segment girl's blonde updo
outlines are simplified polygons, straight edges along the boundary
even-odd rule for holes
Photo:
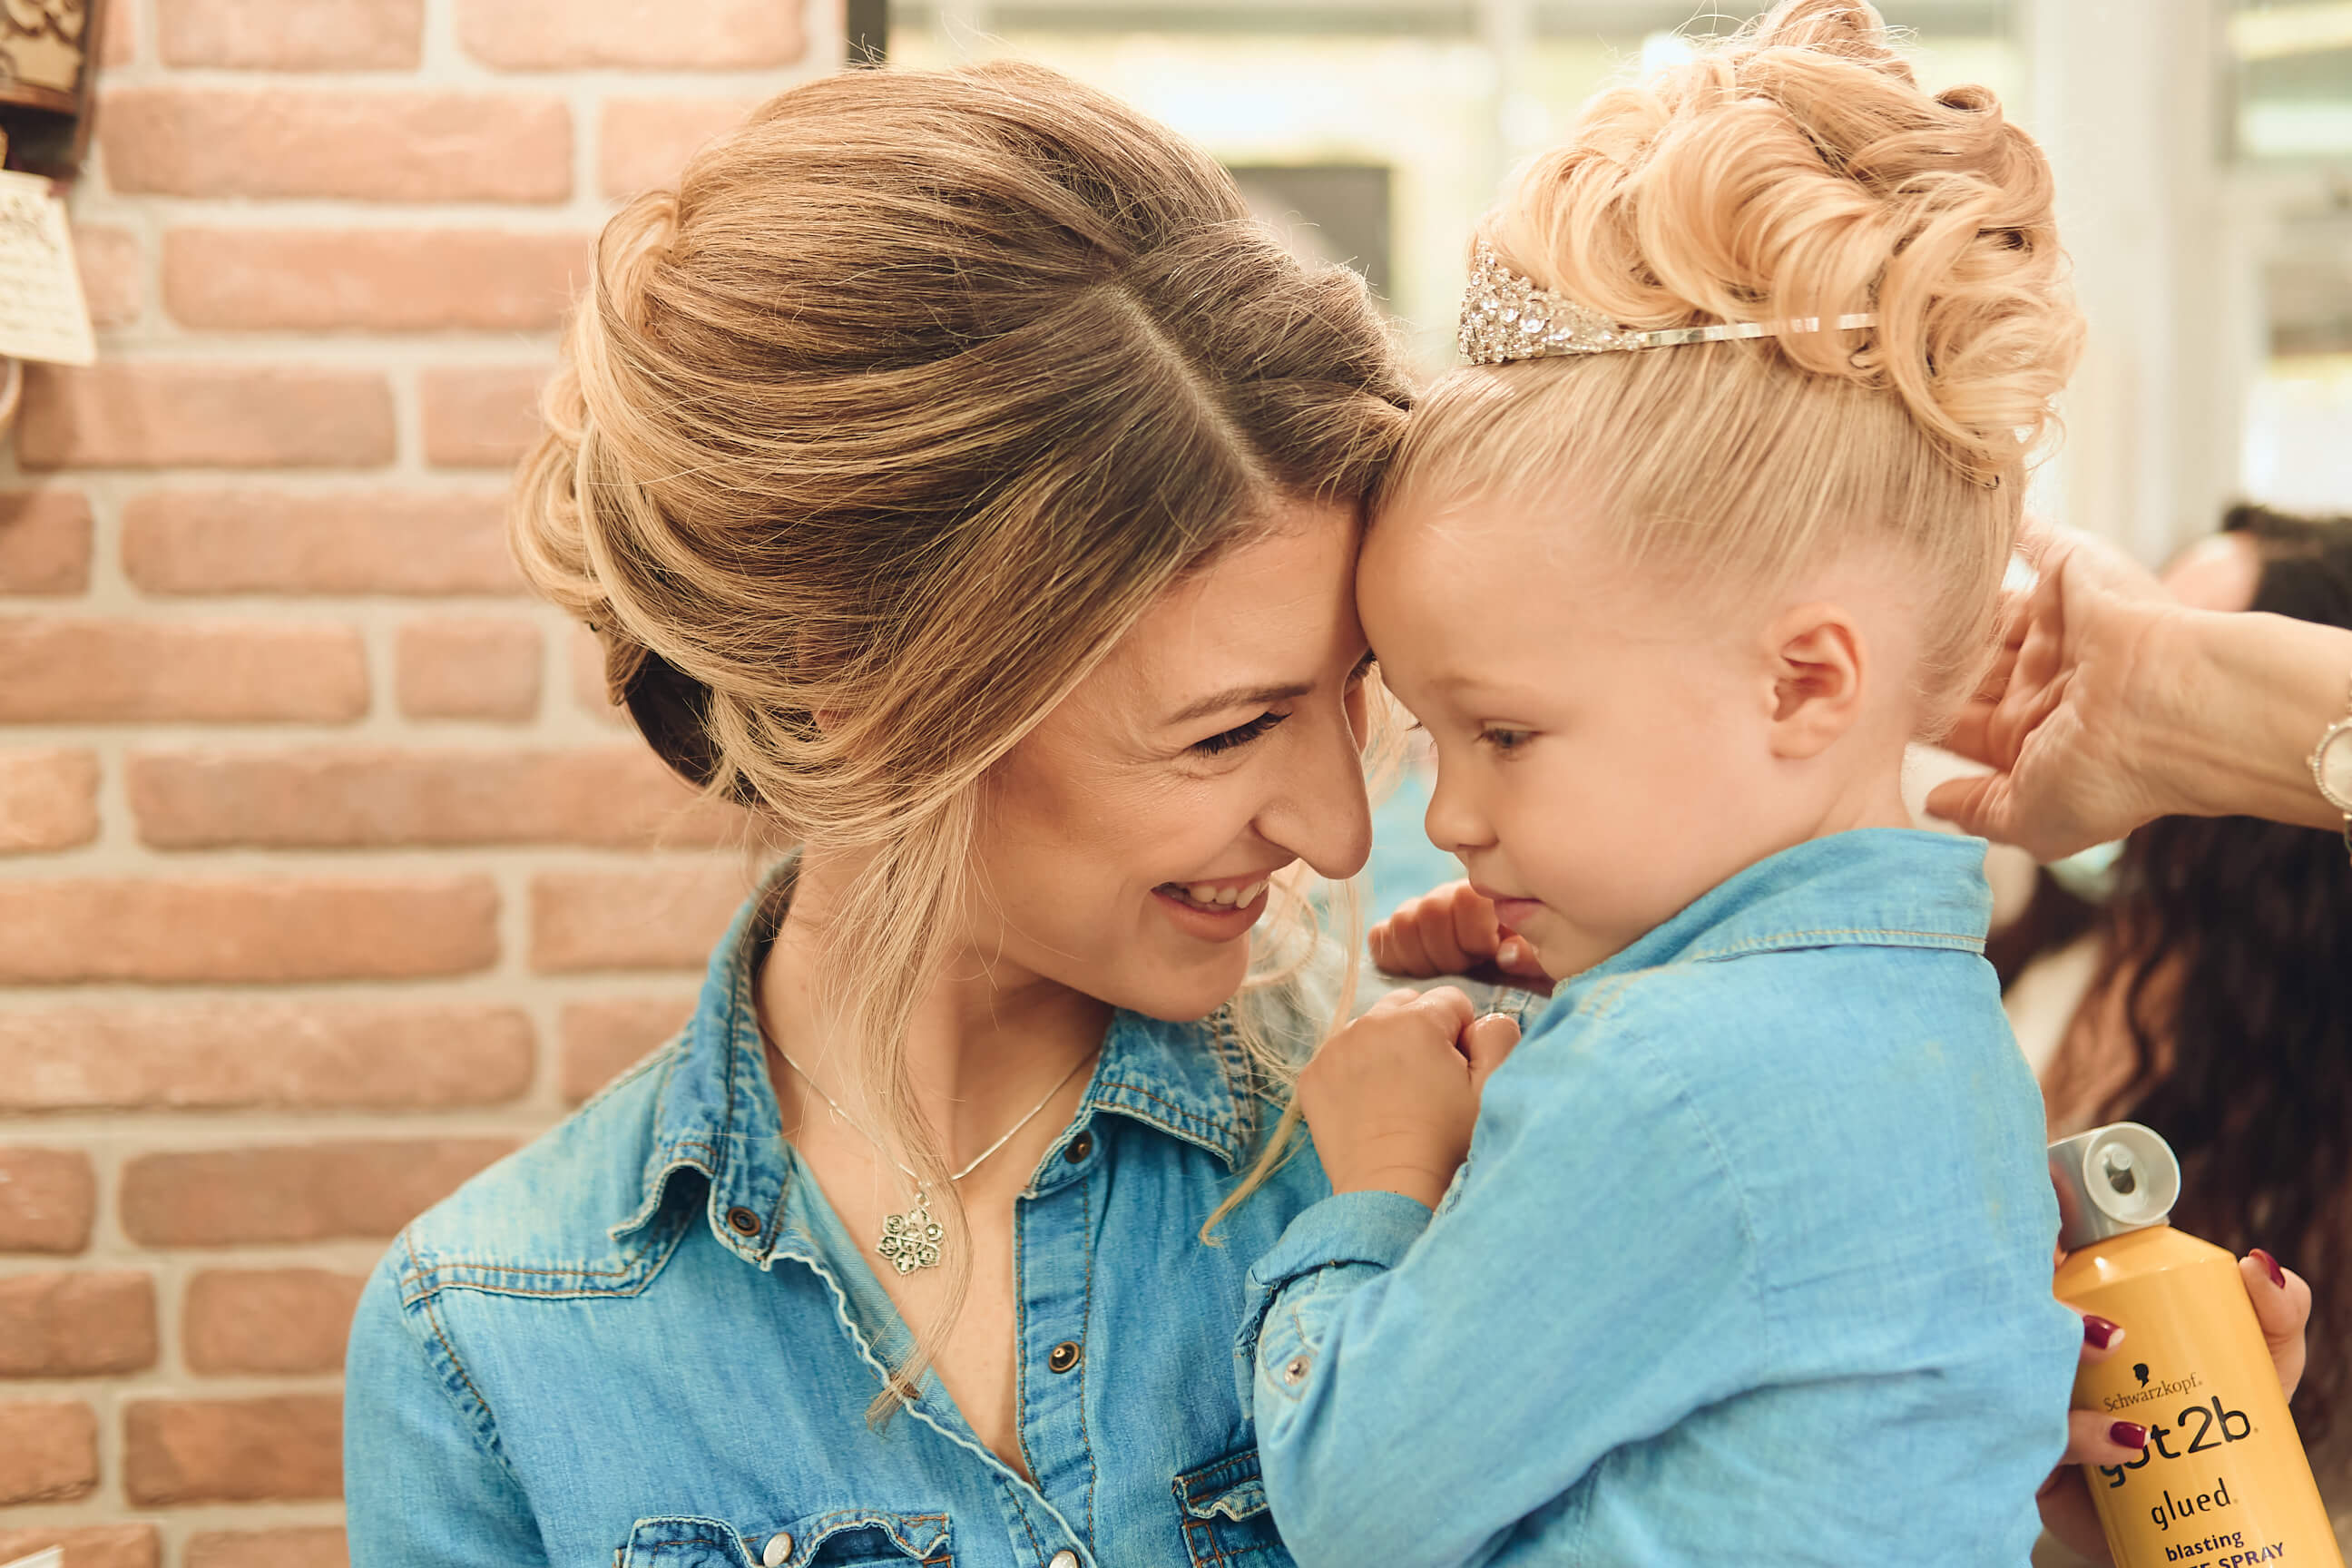
[[[1633,558],[1747,590],[1875,540],[1905,546],[1928,595],[1922,693],[1934,715],[1974,674],[1985,652],[1999,581],[2016,538],[2027,461],[2053,423],[2051,405],[2076,363],[2083,331],[2053,226],[2052,178],[2042,153],[1981,87],[1924,92],[1871,6],[1850,0],[1789,0],[1688,62],[1591,100],[1565,146],[1536,160],[1487,224],[1485,236],[1512,269],[1626,326],[1651,329],[1732,321],[1776,322],[1876,311],[1875,328],[1512,363],[1449,377],[1417,413],[1396,486],[1449,495],[1470,487],[1569,486]]]
[[[788,841],[856,852],[862,868],[824,930],[827,975],[901,1147],[950,1193],[903,1079],[906,1026],[961,918],[980,783],[1174,580],[1259,531],[1284,498],[1360,500],[1393,451],[1409,395],[1388,331],[1358,277],[1340,268],[1302,268],[1249,213],[1227,174],[1181,139],[1108,98],[1043,68],[1004,64],[950,73],[850,71],[786,91],[687,166],[677,191],[643,195],[608,224],[542,413],[547,432],[520,468],[511,535],[531,583],[600,631],[610,685],[670,764],[711,792],[749,805]]]

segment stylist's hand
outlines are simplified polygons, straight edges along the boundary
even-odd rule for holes
[[[2061,1464],[2043,1485],[2038,1498],[2042,1521],[2050,1533],[2084,1556],[2102,1564],[2113,1561],[2091,1500],[2086,1468],[2126,1464],[2139,1458],[2147,1444],[2147,1428],[2136,1423],[2116,1421],[2096,1411],[2071,1411],[2069,1444]],[[2257,1249],[2239,1262],[2241,1277],[2263,1330],[2285,1394],[2291,1398],[2305,1368],[2305,1331],[2311,1309],[2311,1293],[2306,1281],[2282,1268],[2269,1253]],[[2117,1353],[2126,1335],[2123,1328],[2103,1318],[2085,1315],[2083,1363],[2095,1364]]]
[[[2040,569],[2038,584],[2005,607],[2003,648],[1992,670],[1946,742],[1952,750],[1995,769],[1992,774],[1947,783],[1929,793],[1927,809],[1970,833],[2021,846],[2045,862],[2120,837],[2157,816],[2183,809],[2148,768],[2168,754],[2167,723],[2158,708],[2172,685],[2158,664],[2158,632],[2179,608],[2156,579],[2112,547],[2084,534],[2059,530],[2028,543]]]
[[[1531,944],[1498,922],[1494,904],[1463,880],[1449,883],[1405,902],[1369,931],[1369,946],[1375,963],[1383,973],[1406,977],[1467,975],[1490,963],[1507,979],[1528,989],[1549,990],[1549,979],[1537,960]]]

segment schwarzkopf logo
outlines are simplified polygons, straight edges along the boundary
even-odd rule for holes
[[[2150,1369],[2146,1363],[2134,1363],[2133,1371],[2141,1387],[2147,1386],[2150,1379]]]

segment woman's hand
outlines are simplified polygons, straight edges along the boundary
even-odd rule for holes
[[[1391,1190],[1434,1208],[1468,1152],[1485,1081],[1518,1042],[1517,1024],[1498,1014],[1475,1018],[1468,996],[1450,986],[1426,992],[1393,991],[1324,1045],[1299,1078],[1296,1097],[1334,1192]]]
[[[2146,1428],[2135,1423],[2116,1421],[2095,1411],[2070,1412],[2070,1436],[2065,1456],[2043,1485],[2037,1500],[2044,1528],[2073,1550],[2098,1563],[2112,1562],[2085,1480],[2086,1467],[2125,1464],[2137,1458],[2147,1444]],[[2281,1267],[2268,1253],[2258,1249],[2239,1261],[2240,1273],[2267,1342],[2284,1392],[2291,1399],[2305,1367],[2305,1330],[2311,1309],[2311,1292],[2305,1280]],[[2102,1318],[2085,1314],[2082,1362],[2095,1364],[2116,1354],[2125,1337],[2125,1329]]]
[[[2324,731],[2345,713],[2352,656],[2352,630],[2270,614],[2200,611],[2179,605],[2155,579],[2105,542],[2063,531],[2032,541],[2040,581],[2006,608],[2004,648],[1946,743],[1994,772],[1942,784],[1928,795],[1927,808],[1968,831],[2021,847],[2046,862],[2121,837],[2158,816],[2249,816],[2336,831],[2345,820],[2314,785],[2308,757]]]
[[[1450,883],[1405,902],[1369,932],[1370,950],[1377,966],[1385,973],[1406,977],[1467,975],[1490,963],[1507,980],[1529,989],[1549,990],[1549,979],[1538,963],[1531,945],[1499,923],[1493,905],[1465,880]]]
[[[2171,683],[2159,670],[2158,630],[2179,608],[2155,578],[2114,548],[2086,535],[2063,531],[2032,541],[2040,579],[2004,607],[2004,644],[1992,669],[1945,744],[1995,772],[1939,785],[1927,796],[1927,809],[1971,833],[2022,847],[2045,862],[2123,836],[2158,816],[2185,808],[2167,795],[2150,768],[2163,758],[2163,717],[2148,710]]]

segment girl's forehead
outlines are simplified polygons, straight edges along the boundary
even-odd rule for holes
[[[1490,593],[1515,584],[1531,585],[1569,571],[1589,577],[1600,565],[1572,521],[1541,500],[1497,495],[1451,500],[1409,500],[1383,511],[1368,534],[1359,571],[1359,591],[1367,600],[1389,593],[1426,598],[1482,586]]]

